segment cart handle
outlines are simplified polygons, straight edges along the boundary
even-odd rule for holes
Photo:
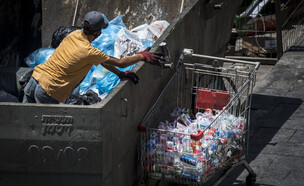
[[[192,140],[199,141],[204,135],[204,131],[200,130],[198,130],[198,134],[191,134],[190,136]]]
[[[142,133],[146,133],[147,132],[147,128],[145,126],[144,127],[142,122],[141,121],[138,126],[138,131]]]

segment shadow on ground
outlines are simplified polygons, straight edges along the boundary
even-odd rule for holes
[[[304,50],[304,46],[294,46],[290,47],[290,49],[288,49],[288,52],[303,52]]]
[[[248,155],[246,158],[247,162],[249,163],[255,159],[267,145],[277,145],[271,142],[273,138],[277,133],[278,131],[297,109],[302,103],[302,99],[294,98],[282,97],[266,95],[258,94],[253,94],[252,98],[252,102],[250,124],[250,129],[249,150]],[[236,180],[245,169],[243,166],[238,166],[223,180],[220,186],[227,186],[232,185],[241,186],[246,185],[245,181]]]

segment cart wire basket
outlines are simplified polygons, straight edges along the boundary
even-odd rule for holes
[[[254,185],[256,176],[254,172],[246,161],[245,157],[248,151],[251,96],[256,77],[256,72],[259,67],[259,63],[195,54],[192,49],[184,49],[176,65],[176,69],[154,104],[142,120],[139,127],[141,133],[139,149],[139,179],[143,183],[150,179],[188,185],[202,185],[209,181],[221,172],[221,176],[215,181],[214,185],[219,184],[236,166],[244,165],[249,173],[246,180],[247,185]]]

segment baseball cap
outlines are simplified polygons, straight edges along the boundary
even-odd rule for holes
[[[84,18],[84,23],[87,22],[87,25],[86,25],[90,31],[96,31],[107,28],[108,24],[108,23],[105,19],[103,14],[99,12],[95,11],[90,11],[92,12],[87,13]]]

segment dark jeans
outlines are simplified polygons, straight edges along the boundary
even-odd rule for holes
[[[53,104],[57,104],[60,102],[56,100],[48,95],[36,80],[32,77],[31,78],[27,84],[24,89],[24,94],[23,103],[38,103]]]

